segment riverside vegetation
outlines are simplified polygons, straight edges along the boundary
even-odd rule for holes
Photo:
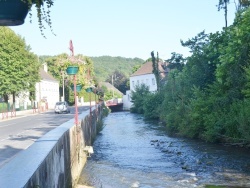
[[[170,70],[167,83],[159,87],[159,90],[155,93],[150,93],[146,85],[142,85],[136,88],[132,95],[134,106],[130,111],[144,114],[145,118],[152,119],[158,119],[166,124],[169,133],[182,136],[201,139],[210,142],[220,142],[247,147],[250,147],[250,47],[250,28],[249,24],[250,20],[250,9],[244,9],[237,13],[233,24],[219,32],[207,34],[203,31],[193,38],[185,42],[181,41],[182,46],[189,48],[192,55],[184,60],[180,54],[172,53],[172,57],[168,60]]]

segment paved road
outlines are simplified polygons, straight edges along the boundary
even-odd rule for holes
[[[50,111],[38,114],[28,114],[20,116],[16,118],[5,120],[0,122],[0,168],[6,163],[14,157],[19,152],[27,148],[34,143],[35,139],[36,140],[51,130],[65,122],[73,118],[74,118],[74,109],[72,106],[71,113],[67,114],[56,114],[52,111]],[[79,114],[80,113],[90,108],[86,106],[84,107],[78,107]]]

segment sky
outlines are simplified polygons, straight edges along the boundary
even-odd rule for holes
[[[50,31],[49,27],[45,24],[46,30],[44,31],[46,39],[41,35],[37,22],[35,9],[32,10],[33,17],[27,16],[24,25],[9,27],[22,37],[23,37],[34,53],[38,55],[57,55],[63,53],[70,54],[69,47],[69,41],[72,40],[75,54],[82,54],[86,56],[101,56],[105,55],[117,57],[118,56],[129,58],[140,58],[145,60],[151,57],[151,51],[158,52],[159,57],[166,60],[170,58],[172,52],[183,54],[185,58],[190,55],[188,47],[181,47],[180,40],[186,41],[194,37],[203,30],[207,33],[214,33],[221,30],[225,25],[224,11],[218,11],[216,6],[219,0],[120,0],[61,0],[63,1],[55,0],[54,6],[51,9],[52,28],[55,35]],[[230,3],[228,15],[228,25],[232,25],[235,15],[235,5]]]

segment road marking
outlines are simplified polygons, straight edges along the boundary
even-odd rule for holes
[[[1,125],[0,124],[0,128],[5,127],[12,125],[15,125],[17,123],[9,123],[11,124]]]

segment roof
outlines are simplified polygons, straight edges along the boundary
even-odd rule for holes
[[[149,62],[144,63],[138,70],[131,75],[131,77],[136,76],[144,75],[149,74],[153,74],[153,64],[150,60]],[[165,71],[162,66],[162,62],[159,62],[158,66],[161,77],[165,77]]]
[[[107,87],[108,90],[110,90],[114,89],[115,92],[120,94],[123,95],[123,93],[116,88],[111,84],[108,82],[102,82],[101,81],[100,86],[104,86]]]
[[[136,76],[148,74],[152,74],[153,73],[153,69],[152,62],[147,62],[145,63],[135,72],[131,75],[131,77]]]
[[[39,72],[40,72],[41,79],[44,80],[56,82],[58,82],[53,76],[46,72],[41,68],[40,68]]]

